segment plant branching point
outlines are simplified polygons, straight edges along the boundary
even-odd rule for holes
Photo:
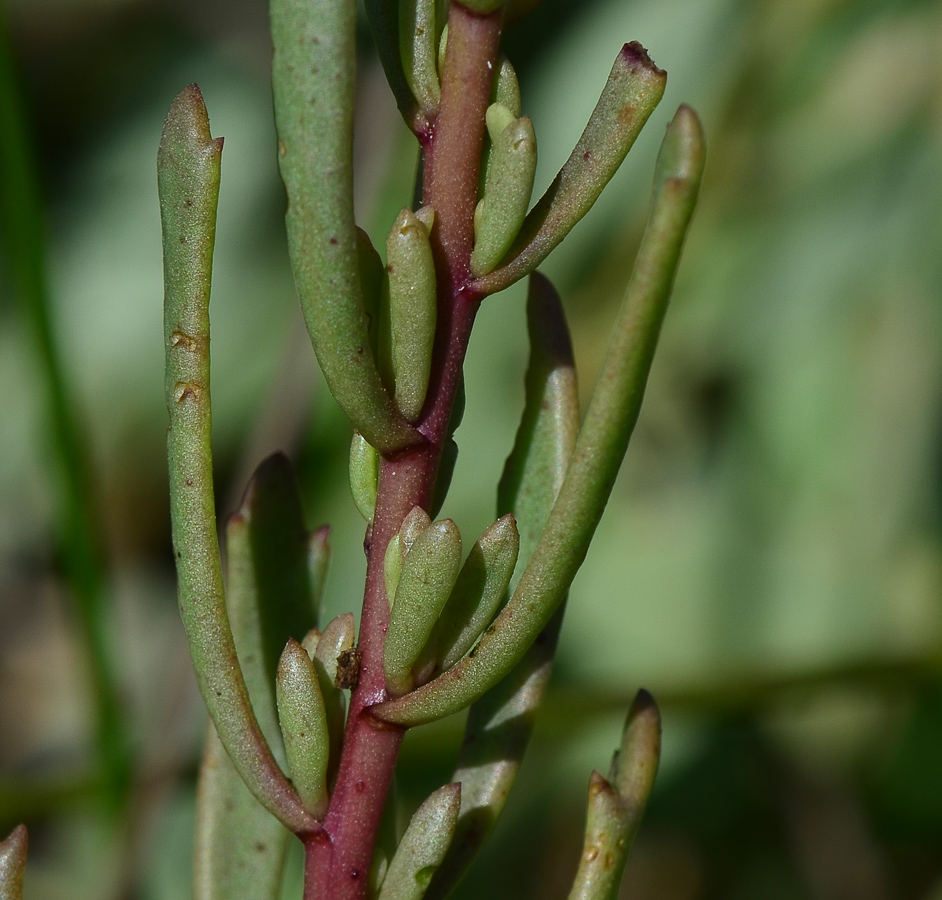
[[[325,529],[307,533],[288,462],[282,456],[262,464],[241,510],[227,525],[228,571],[224,582],[215,528],[210,429],[209,298],[222,139],[212,139],[204,105],[195,85],[175,100],[158,155],[165,246],[167,396],[174,539],[182,614],[199,683],[213,721],[200,790],[197,895],[234,900],[250,888],[231,872],[249,873],[254,894],[275,899],[280,877],[284,830],[275,823],[274,847],[263,864],[238,837],[250,828],[272,830],[272,815],[306,845],[305,898],[318,900],[444,898],[467,868],[503,808],[545,691],[569,586],[582,563],[609,496],[639,412],[655,346],[692,215],[705,154],[696,114],[682,106],[666,131],[643,239],[587,414],[580,423],[574,363],[562,306],[551,283],[535,270],[594,204],[663,95],[666,77],[639,43],[630,43],[618,55],[582,137],[544,196],[530,207],[538,140],[525,114],[513,66],[499,53],[504,18],[518,13],[498,1],[451,2],[445,23],[432,0],[367,0],[368,18],[393,94],[421,149],[421,206],[403,210],[391,227],[383,261],[353,219],[352,116],[355,96],[355,5],[348,0],[271,0],[278,157],[287,195],[287,243],[308,331],[329,387],[354,427],[349,476],[355,502],[367,523],[368,566],[358,635],[352,614],[322,625],[318,619],[329,548]],[[498,491],[498,519],[476,540],[466,540],[451,518],[438,518],[457,451],[453,436],[462,415],[462,369],[476,312],[486,297],[529,275],[528,320],[532,356],[526,379],[527,405]],[[571,898],[613,898],[654,779],[661,724],[653,700],[643,691],[630,712],[623,740],[610,778],[594,773],[585,848]],[[452,781],[425,800],[400,841],[382,822],[403,735],[407,729],[468,708],[467,735]]]

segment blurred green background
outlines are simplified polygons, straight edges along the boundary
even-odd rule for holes
[[[550,180],[580,133],[621,43],[637,38],[669,74],[666,96],[614,183],[546,267],[567,301],[586,400],[640,235],[657,142],[678,103],[698,109],[710,142],[704,187],[638,428],[592,551],[574,586],[552,689],[505,820],[458,896],[564,898],[579,855],[588,772],[606,768],[628,703],[641,684],[662,702],[666,753],[651,808],[631,860],[622,896],[666,900],[701,898],[942,899],[942,3],[915,0],[548,0],[506,36],[539,141],[538,193]],[[363,572],[362,529],[344,480],[350,429],[324,388],[297,313],[284,243],[282,193],[275,166],[265,3],[250,0],[5,0],[18,88],[41,196],[45,259],[16,215],[29,208],[28,171],[5,159],[0,286],[0,832],[25,819],[32,841],[26,900],[188,897],[194,786],[204,722],[175,607],[164,464],[160,245],[154,156],[167,106],[187,82],[201,84],[216,134],[225,135],[213,303],[213,384],[220,512],[233,510],[249,473],[271,450],[286,449],[298,465],[310,523],[334,525],[329,614],[358,608]],[[519,416],[526,351],[522,291],[515,289],[486,301],[468,356],[468,403],[454,488],[445,509],[469,537],[493,518],[494,489]],[[410,194],[415,156],[364,34],[357,144],[359,218],[378,244]],[[402,765],[403,797],[411,805],[448,778],[461,724],[451,721],[409,735]],[[75,427],[53,414],[41,336],[39,271],[44,273],[50,332]],[[89,659],[89,641],[111,662],[114,691]],[[16,116],[6,99],[1,123],[13,147]],[[130,766],[130,807],[114,814]],[[94,516],[72,515],[88,497]]]

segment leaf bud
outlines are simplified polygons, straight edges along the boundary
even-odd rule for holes
[[[452,520],[446,519],[434,523],[416,537],[404,559],[393,602],[384,650],[384,671],[387,687],[392,696],[401,696],[414,688],[414,678],[411,670],[420,655],[453,588],[461,566],[461,539],[459,530]]]
[[[368,523],[372,522],[376,504],[380,457],[378,452],[358,432],[354,431],[349,456],[349,481],[355,504],[359,512]]]
[[[389,323],[388,346],[390,375],[396,404],[407,420],[414,421],[420,416],[429,382],[436,323],[437,303],[435,270],[428,230],[419,217],[409,209],[403,209],[392,228],[386,241],[388,286],[388,309]]]
[[[276,676],[276,693],[279,720],[292,781],[305,808],[318,820],[326,815],[328,803],[327,772],[330,748],[330,738],[324,702],[314,664],[305,649],[293,639],[289,639],[280,660]]]
[[[493,148],[483,196],[475,213],[475,243],[471,258],[471,271],[476,278],[485,275],[496,267],[512,245],[525,219],[530,200],[536,168],[537,156],[536,141],[532,123],[527,116],[507,121],[510,111],[501,104],[492,104],[487,113],[488,130],[492,134]]]

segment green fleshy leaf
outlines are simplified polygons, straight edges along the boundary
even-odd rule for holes
[[[279,664],[276,682],[278,714],[292,781],[307,810],[317,819],[324,819],[328,806],[327,777],[330,747],[327,715],[316,669],[306,650],[292,638],[286,645]]]
[[[531,276],[527,305],[531,352],[526,378],[526,401],[521,423],[498,489],[498,512],[514,512],[520,532],[520,562],[530,558],[562,485],[579,429],[578,391],[572,348],[561,302],[549,281],[537,273]],[[548,684],[563,614],[561,607],[512,672],[470,707],[457,767],[451,780],[462,784],[461,812],[452,844],[427,893],[428,900],[444,900],[462,877],[503,810],[531,735],[535,716]]]
[[[355,621],[352,613],[345,613],[337,616],[325,627],[319,639],[315,649],[315,656],[321,663],[332,684],[337,678],[337,660],[342,653],[352,648],[355,640]]]
[[[466,0],[461,4],[473,12],[479,15],[488,15],[497,11],[506,5],[507,0]]]
[[[512,515],[508,514],[500,518],[485,531],[471,549],[436,626],[438,670],[447,670],[469,651],[477,639],[493,618],[504,598],[516,563],[519,549],[519,535]]]
[[[502,54],[499,61],[498,70],[494,85],[493,98],[494,102],[501,104],[510,110],[513,118],[521,117],[522,109],[521,93],[515,70],[507,57]]]
[[[416,506],[407,515],[400,526],[401,550],[404,558],[412,548],[415,542],[432,524],[430,517],[420,506]]]
[[[661,729],[658,708],[647,691],[639,691],[627,718],[619,752],[615,761],[615,773],[611,782],[596,771],[591,776],[588,794],[588,809],[583,852],[568,900],[616,900],[631,847],[636,836],[653,786],[659,761]]]
[[[6,839],[0,842],[0,900],[22,900],[22,886],[27,858],[28,842],[27,829],[22,825],[18,825]]]
[[[281,649],[289,636],[302,633],[318,618],[329,556],[328,528],[319,529],[309,536],[306,531],[297,487],[289,461],[279,453],[262,463],[249,484],[239,511],[227,522],[227,608],[239,661],[258,722],[269,744],[283,763],[282,742],[276,707],[275,676]],[[195,900],[242,900],[248,887],[262,900],[278,900],[289,832],[259,804],[243,783],[210,724],[200,771],[196,819]]]
[[[355,636],[355,622],[351,612],[336,616],[328,625],[312,647],[307,641],[304,646],[312,658],[317,674],[325,708],[330,744],[327,775],[328,783],[332,783],[339,765],[346,718],[346,699],[343,691],[336,686],[339,656],[353,647]]]
[[[477,277],[485,275],[496,267],[511,246],[519,231],[527,213],[536,169],[537,157],[536,141],[532,123],[528,116],[510,121],[493,141],[484,194],[475,213],[475,243],[471,258],[471,272]]]
[[[285,858],[290,832],[257,801],[244,784],[210,723],[208,729],[200,770],[194,842],[194,900],[242,900],[250,890],[253,900],[276,900],[280,897]]]
[[[435,871],[441,863],[446,853],[454,831],[460,805],[461,785],[456,783],[444,786],[430,795],[414,814],[391,862],[377,900],[421,900]]]
[[[682,247],[696,201],[704,160],[704,145],[699,121],[691,109],[682,106],[669,127],[658,158],[652,206],[632,276],[612,332],[611,341],[560,494],[511,600],[479,642],[474,656],[467,656],[452,669],[408,695],[373,707],[373,716],[395,724],[413,726],[457,712],[498,683],[517,664],[560,606],[583,560],[609,496],[640,410],[643,393]]]
[[[357,226],[357,246],[358,268],[365,309],[368,319],[368,332],[373,353],[377,354],[379,325],[381,316],[380,310],[384,286],[385,270],[382,260],[372,243],[367,233],[361,228]]]
[[[412,669],[429,638],[433,627],[455,584],[461,563],[461,537],[456,525],[449,518],[433,523],[416,538],[404,558],[390,617],[384,648],[384,671],[387,688],[392,696],[400,696],[413,689],[414,683]]]
[[[384,348],[388,344],[390,376],[397,406],[408,421],[415,421],[421,412],[429,382],[437,313],[435,266],[426,225],[410,209],[403,209],[390,231],[386,242],[388,285],[388,308],[389,326],[388,341],[383,337]]]
[[[381,818],[369,874],[367,896],[372,899],[377,897],[388,872],[390,864],[396,852],[400,839],[400,828],[398,823],[399,795],[397,779],[394,774]]]
[[[338,0],[312,5],[302,0],[271,0],[270,13],[274,49],[272,81],[279,146],[279,163],[288,198],[286,221],[290,257],[304,317],[319,362],[331,392],[356,429],[380,452],[392,454],[422,440],[402,417],[382,383],[371,346],[369,318],[360,281],[357,232],[353,217],[352,141],[355,82],[355,5]]]
[[[402,570],[403,553],[401,539],[397,533],[388,543],[384,558],[384,588],[391,607],[396,594]]]
[[[330,526],[325,525],[317,528],[311,533],[308,540],[307,561],[312,609],[315,611],[315,621],[319,621],[321,617],[327,574],[331,556],[330,533]]]
[[[655,66],[644,48],[635,41],[622,47],[598,102],[583,133],[567,161],[541,199],[528,214],[503,266],[478,279],[474,285],[486,295],[503,289],[536,269],[588,211],[621,164],[646,121],[662,97],[667,74]]]
[[[440,102],[441,92],[437,68],[437,49],[436,0],[399,0],[399,43],[403,69],[407,83],[423,114],[429,119],[434,119]]]
[[[387,80],[395,98],[402,117],[411,130],[417,135],[429,134],[429,124],[419,108],[407,79],[400,50],[399,27],[399,0],[365,0],[365,8],[373,37]]]
[[[376,504],[380,457],[376,450],[358,432],[354,432],[349,455],[349,480],[354,501],[359,512],[368,523],[372,522]]]
[[[298,488],[290,462],[280,452],[266,459],[253,474],[238,512],[229,518],[226,530],[227,564],[227,609],[235,645],[253,707],[269,745],[278,751],[281,741],[275,699],[275,674],[287,639],[302,637],[317,624],[329,552],[325,551],[326,532],[321,530],[310,536],[306,529]],[[312,573],[311,556],[317,547],[318,564]]]
[[[170,420],[168,443],[173,543],[178,576],[179,604],[200,689],[221,740],[239,772],[254,795],[293,831],[306,831],[314,824],[271,754],[250,703],[227,617],[216,528],[212,472],[209,337],[209,299],[222,140],[211,138],[207,114],[199,89],[191,84],[174,101],[165,126],[158,155],[158,179],[164,244],[166,383],[166,397]]]

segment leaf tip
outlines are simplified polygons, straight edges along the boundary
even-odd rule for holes
[[[657,66],[651,58],[646,48],[639,41],[632,41],[623,45],[619,55],[620,62],[628,69],[634,71],[645,70],[655,77],[667,80],[667,72]]]

